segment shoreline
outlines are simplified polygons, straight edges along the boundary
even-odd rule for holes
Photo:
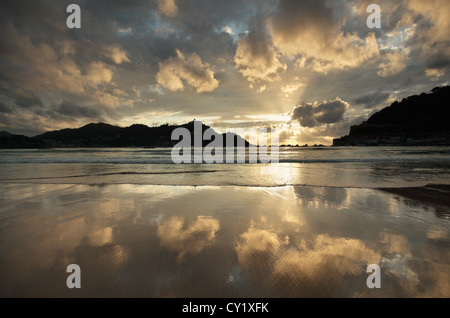
[[[400,197],[404,199],[413,201],[424,206],[433,206],[441,209],[450,207],[450,184],[428,184],[420,186],[384,187],[373,187],[337,186],[333,186],[302,184],[286,184],[262,185],[240,184],[185,184],[155,183],[125,182],[79,182],[47,182],[33,182],[38,179],[47,180],[56,178],[33,178],[33,180],[9,180],[10,182],[0,181],[0,186],[15,185],[26,185],[30,186],[35,185],[66,185],[81,186],[85,185],[90,186],[148,186],[158,188],[197,188],[202,189],[215,188],[228,189],[232,188],[253,189],[277,189],[290,188],[294,189],[299,188],[312,189],[310,190],[319,189],[334,191],[343,190],[372,190]],[[55,179],[65,179],[65,177],[59,177]],[[67,178],[75,178],[72,176]]]
[[[262,184],[232,183],[216,184],[212,183],[186,184],[162,183],[130,182],[87,182],[36,182],[36,180],[71,179],[98,176],[121,175],[127,174],[134,175],[159,175],[184,174],[207,173],[222,172],[227,170],[205,170],[203,171],[191,171],[153,172],[121,172],[103,173],[92,175],[81,175],[61,176],[6,179],[1,180],[0,184],[12,184],[43,185],[47,184],[52,185],[129,185],[156,186],[181,187],[228,187],[261,188],[305,187],[318,188],[377,190],[406,196],[413,195],[422,189],[430,195],[423,194],[419,199],[432,199],[433,194],[437,198],[441,197],[446,198],[446,194],[450,194],[450,184],[440,183],[429,183],[422,185],[412,186],[363,186],[341,185],[302,184]]]

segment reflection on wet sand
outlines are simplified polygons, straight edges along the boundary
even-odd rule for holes
[[[301,201],[303,206],[307,206],[311,207],[321,203],[325,204],[327,206],[337,207],[339,210],[345,207],[349,202],[347,201],[348,197],[347,193],[347,189],[343,188],[323,187],[305,187],[293,186],[296,195]]]
[[[111,185],[105,187],[81,185],[9,185],[4,185],[0,215],[0,268],[3,278],[0,287],[0,296],[63,297],[352,297],[450,297],[449,220],[435,216],[432,209],[409,205],[390,194],[374,190],[360,189],[297,187],[259,188],[239,187],[178,187]],[[66,286],[66,266],[72,263],[80,265],[82,272],[82,289],[70,291]],[[368,264],[380,264],[382,289],[369,289],[366,285]]]
[[[199,216],[197,218],[193,223],[186,227],[183,218],[178,216],[174,216],[159,226],[158,225],[157,234],[159,238],[161,246],[167,247],[178,252],[181,260],[185,254],[197,254],[203,250],[207,246],[212,244],[215,238],[215,234],[219,229],[219,222],[211,217]]]

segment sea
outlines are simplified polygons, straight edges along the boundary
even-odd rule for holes
[[[450,147],[281,147],[279,151],[279,163],[248,163],[248,157],[245,163],[201,164],[174,164],[171,155],[171,148],[89,148],[13,150],[0,150],[0,183],[34,183],[109,184],[183,185],[192,186],[244,186],[257,187],[302,186],[361,188],[410,187],[424,186],[428,184],[450,184]]]

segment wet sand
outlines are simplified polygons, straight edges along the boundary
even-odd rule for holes
[[[389,188],[381,188],[380,190],[391,193],[400,195],[407,198],[427,204],[432,204],[450,207],[450,185],[436,184],[430,184],[423,187],[411,187]]]
[[[0,184],[0,270],[2,274],[0,297],[450,297],[450,249],[448,205],[432,203],[412,204],[408,198],[376,189],[357,189],[314,187],[214,187],[126,185],[18,184]],[[66,285],[68,264],[78,264],[81,269],[81,289],[69,289]],[[368,264],[379,264],[381,271],[381,289],[369,289],[366,284]],[[406,189],[408,194],[418,194],[417,189]],[[440,192],[429,186],[425,191],[435,191]]]

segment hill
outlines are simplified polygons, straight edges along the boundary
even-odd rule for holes
[[[0,131],[0,139],[1,137],[5,137],[7,138],[12,136],[14,135],[10,133],[5,131]]]
[[[382,145],[450,145],[450,86],[436,87],[429,94],[424,93],[407,97],[400,102],[396,101],[389,106],[374,114],[366,121],[358,125],[351,127],[349,135],[333,140],[333,146]]]
[[[0,131],[0,149],[17,149],[40,148],[45,148],[46,144],[42,141],[31,138],[26,136],[20,135],[15,135],[5,131]]]
[[[79,147],[147,147],[151,148],[156,147],[172,147],[180,141],[171,139],[172,131],[177,128],[186,128],[194,137],[194,121],[181,125],[169,125],[167,124],[156,127],[149,127],[145,125],[137,124],[127,127],[120,127],[102,123],[92,123],[82,127],[74,129],[64,129],[56,131],[47,132],[32,138],[35,141],[42,142],[49,147],[58,147],[62,148]],[[243,141],[246,146],[250,144],[239,136],[233,133],[234,140],[236,145],[238,140]],[[219,134],[214,131],[214,137],[223,138],[224,144],[226,139],[225,134]],[[202,133],[210,127],[201,123]],[[204,147],[212,141],[203,141]],[[192,137],[191,145],[194,142]]]

